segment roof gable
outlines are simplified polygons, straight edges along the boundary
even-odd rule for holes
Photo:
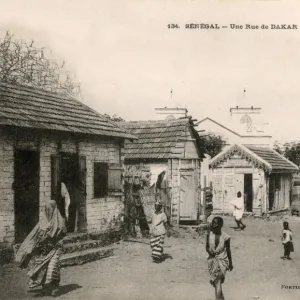
[[[247,145],[233,144],[229,148],[225,149],[210,161],[210,166],[214,168],[215,167],[232,156],[236,153],[238,153],[244,158],[252,163],[255,167],[262,168],[268,172],[298,172],[299,170],[298,166],[293,163],[275,151],[271,149],[267,148]]]
[[[125,142],[125,159],[166,159],[179,156],[172,152],[178,142],[187,140],[186,133],[190,136],[190,132],[186,129],[193,127],[192,121],[186,117],[182,119],[155,121],[122,122],[122,127],[126,128],[132,134],[138,137],[138,140],[131,142]]]
[[[115,137],[134,139],[135,137],[125,131],[102,115],[75,99],[65,97],[59,94],[54,93],[25,86],[16,85],[0,82],[0,104],[1,108],[0,115],[0,126],[9,126],[60,131],[76,133]]]
[[[197,125],[202,123],[206,121],[209,121],[215,124],[221,128],[222,128],[235,135],[242,138],[252,137],[261,138],[270,138],[273,136],[267,135],[255,135],[251,134],[247,135],[238,133],[237,131],[233,130],[226,126],[208,117],[206,117],[195,124],[197,124]]]

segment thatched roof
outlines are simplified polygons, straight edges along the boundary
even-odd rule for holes
[[[125,160],[156,159],[166,159],[177,156],[173,153],[174,148],[178,142],[183,141],[187,138],[187,134],[190,135],[188,129],[190,129],[195,139],[199,138],[198,134],[193,127],[193,122],[188,118],[184,118],[180,119],[175,119],[159,121],[146,121],[126,122],[122,122],[122,128],[126,128],[131,134],[135,135],[139,139],[132,142],[125,142]]]
[[[224,150],[213,158],[211,159],[210,166],[214,168],[221,164],[233,155],[237,153],[247,160],[251,162],[255,167],[262,168],[266,171],[271,173],[272,172],[280,173],[281,172],[287,172],[291,173],[295,172],[299,172],[299,167],[275,151],[269,148],[262,147],[249,145],[241,145],[235,144]]]
[[[133,139],[136,138],[103,116],[82,103],[74,99],[67,98],[61,95],[25,86],[16,85],[0,82],[0,126],[6,126],[28,128],[69,132],[80,134],[87,134],[101,136],[117,137],[124,138]]]

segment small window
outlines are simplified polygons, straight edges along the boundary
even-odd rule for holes
[[[94,198],[99,198],[107,196],[108,190],[108,165],[107,163],[103,163],[95,162],[94,165]]]
[[[275,177],[275,189],[277,190],[281,190],[281,176],[278,174],[276,174]]]

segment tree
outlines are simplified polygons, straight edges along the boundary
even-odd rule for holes
[[[46,57],[46,49],[35,47],[34,41],[28,42],[15,38],[10,32],[6,32],[5,36],[0,39],[0,81],[31,86],[76,97],[81,96],[80,87],[79,83],[75,83],[72,74],[65,69],[65,62],[60,63],[56,61]]]
[[[212,158],[222,151],[226,144],[227,140],[221,135],[220,135],[213,133],[208,133],[208,134],[204,136],[200,136],[201,142],[204,146],[204,151],[212,157],[210,158]]]
[[[116,122],[124,122],[125,120],[123,118],[116,115],[115,114],[113,115],[112,116],[106,113],[106,114],[103,115],[108,118],[110,120]]]

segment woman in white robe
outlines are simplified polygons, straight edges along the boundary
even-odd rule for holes
[[[247,227],[243,224],[242,219],[244,212],[244,201],[241,192],[237,192],[237,197],[231,201],[231,203],[234,207],[233,215],[239,229],[243,230]]]

